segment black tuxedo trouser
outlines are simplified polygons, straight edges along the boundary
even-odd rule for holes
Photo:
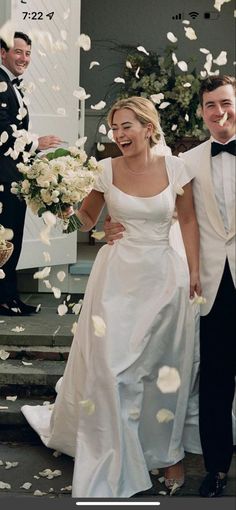
[[[233,452],[232,415],[232,405],[234,397],[236,368],[236,345],[235,336],[236,330],[235,307],[235,289],[227,260],[226,262],[223,275],[213,307],[208,315],[201,317],[200,326],[200,378],[199,401],[199,416],[200,434],[206,470],[210,472],[228,472],[232,458]]]
[[[0,304],[2,304],[13,298],[18,296],[17,287],[17,281],[16,268],[20,255],[22,244],[24,226],[26,207],[25,200],[20,201],[17,197],[10,192],[10,183],[3,183],[4,191],[0,193],[0,202],[2,202],[3,206],[2,214],[0,216],[0,222],[5,228],[9,228],[13,230],[14,234],[12,241],[14,245],[14,250],[12,255],[8,261],[3,267],[5,278],[0,280]]]

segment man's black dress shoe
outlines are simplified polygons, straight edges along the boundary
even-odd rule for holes
[[[7,303],[8,306],[12,309],[19,309],[19,310],[21,313],[21,315],[26,314],[38,313],[40,311],[40,307],[38,307],[26,304],[23,302],[17,297]]]
[[[14,310],[7,306],[0,305],[0,316],[22,316],[23,314],[18,309],[14,307]]]
[[[200,487],[199,491],[201,496],[204,497],[217,497],[221,495],[222,495],[223,491],[227,484],[227,475],[223,476],[225,477],[221,479],[219,473],[215,472],[213,473],[211,472],[207,474],[207,475],[204,479]]]

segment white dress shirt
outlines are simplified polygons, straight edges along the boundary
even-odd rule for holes
[[[219,209],[222,217],[226,232],[229,232],[231,225],[232,210],[235,210],[235,156],[225,151],[221,151],[218,155],[211,158],[212,176],[213,184],[216,198]],[[211,142],[215,141],[216,143],[222,143],[212,137],[211,138]],[[235,135],[227,142],[227,143],[235,139]]]

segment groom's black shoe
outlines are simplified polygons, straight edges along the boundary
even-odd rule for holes
[[[227,484],[227,475],[226,475],[222,478],[221,478],[219,473],[211,472],[206,475],[200,487],[199,492],[202,497],[217,497],[222,495],[223,491]]]
[[[7,302],[8,307],[11,309],[19,311],[21,315],[29,315],[34,313],[38,313],[40,311],[40,307],[36,306],[29,305],[23,302],[17,297]]]

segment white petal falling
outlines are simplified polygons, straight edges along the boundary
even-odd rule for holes
[[[174,415],[173,412],[167,409],[163,408],[158,411],[156,415],[156,418],[159,423],[168,423],[168,422],[173,420],[174,419]]]
[[[85,34],[81,33],[76,43],[76,47],[77,46],[81,47],[84,51],[89,51],[91,48],[91,40],[89,36]]]
[[[25,366],[31,366],[34,364],[31,362],[26,362],[22,360],[22,364]]]
[[[71,329],[71,332],[74,336],[77,328],[77,322],[74,322]]]
[[[101,110],[102,109],[106,106],[106,102],[105,102],[102,100],[100,101],[94,105],[91,105],[91,109],[97,110]]]
[[[227,52],[225,51],[221,51],[217,58],[212,60],[216,65],[220,65],[219,66],[227,64]]]
[[[190,23],[190,21],[188,20],[184,20],[181,22],[185,25],[189,25]]]
[[[227,3],[231,1],[232,0],[215,0],[214,6],[215,10],[216,8],[220,13],[222,5],[225,3]]]
[[[207,49],[205,48],[201,48],[198,50],[204,54],[207,54],[211,52]]]
[[[75,142],[75,146],[81,148],[79,147],[83,147],[87,140],[87,136],[85,136],[80,138]]]
[[[45,267],[41,270],[34,273],[33,278],[36,279],[43,279],[48,277],[50,273],[51,269],[52,268],[47,266]]]
[[[91,61],[89,65],[89,67],[90,71],[93,67],[98,66],[101,64],[97,61]]]
[[[177,128],[178,127],[177,124],[173,124],[171,128],[172,131],[175,131]]]
[[[115,83],[125,83],[125,79],[121,77],[116,77],[114,80]]]
[[[73,96],[80,100],[85,100],[92,96],[91,95],[86,93],[85,89],[83,87],[79,87],[78,90],[74,90],[73,92]]]
[[[41,230],[39,234],[40,236],[40,240],[41,238],[42,243],[50,246],[51,242],[50,244],[49,234],[50,235],[51,226],[46,225],[46,227]]]
[[[52,286],[49,280],[43,280],[43,282],[45,285],[47,289],[51,289]]]
[[[139,66],[136,71],[135,73],[135,77],[138,78],[139,78],[140,66]]]
[[[6,400],[12,401],[12,402],[16,401],[18,397],[17,396],[17,395],[13,396],[6,396]]]
[[[105,145],[98,142],[97,145],[97,149],[100,153],[101,152],[105,150]]]
[[[42,217],[44,221],[47,226],[54,226],[56,223],[57,219],[55,215],[49,211],[47,211],[42,214]]]
[[[4,279],[5,277],[5,273],[1,268],[0,270],[0,279]],[[0,204],[0,213],[1,211],[1,202]]]
[[[93,325],[94,329],[94,332],[95,336],[101,337],[105,336],[106,330],[106,325],[102,317],[101,317],[97,315],[93,315],[92,318]]]
[[[179,40],[177,38],[172,32],[168,32],[167,34],[167,38],[170,42],[175,43]]]
[[[188,70],[188,66],[186,62],[184,61],[179,61],[177,64],[180,69],[184,72],[186,72]]]
[[[59,315],[62,317],[64,314],[65,316],[68,311],[68,307],[63,303],[63,304],[58,306],[57,309],[58,316]]]
[[[80,303],[76,303],[72,308],[72,312],[76,315],[78,315],[81,309],[82,305],[82,303],[78,302]]]
[[[151,470],[151,474],[155,476],[157,476],[159,473],[159,469],[155,468]]]
[[[187,88],[191,87],[191,83],[187,82],[186,81],[183,85],[183,87]]]
[[[182,196],[184,193],[184,189],[179,185],[181,184],[175,183],[174,188],[175,193],[180,196]]]
[[[20,326],[16,326],[16,327],[11,329],[11,331],[19,333],[24,331],[26,329],[24,327]]]
[[[222,126],[223,126],[227,120],[228,118],[228,112],[226,111],[223,116],[221,120],[220,118],[219,125]]]
[[[105,125],[103,124],[102,123],[99,127],[98,132],[105,135],[107,134],[107,130]]]
[[[137,50],[146,54],[147,55],[149,55],[149,53],[143,46],[139,46],[138,45]]]
[[[198,305],[205,304],[207,302],[206,298],[202,297],[204,296],[199,296],[195,291],[194,294],[194,298],[189,300],[191,301],[189,302],[196,304],[200,304]]]
[[[186,122],[189,122],[189,116],[186,112],[184,119],[185,117]]]
[[[184,27],[185,33],[185,35],[188,39],[192,40],[196,40],[197,38],[197,36],[194,29],[191,27]]]
[[[61,297],[61,291],[60,289],[56,287],[52,287],[51,289],[53,293],[55,298],[58,299]]]
[[[12,468],[17,467],[19,464],[19,462],[15,461],[11,462],[9,461],[5,461],[5,469],[8,470]]]
[[[164,94],[163,93],[159,93],[157,94],[152,94],[150,97],[151,100],[156,104],[160,104],[161,100],[165,99],[164,98]]]
[[[88,399],[89,400],[83,400],[78,403],[81,405],[81,406],[85,411],[88,415],[92,415],[95,411],[95,405],[92,401]]]
[[[57,279],[61,282],[63,282],[66,276],[66,273],[63,271],[59,271],[57,274]]]
[[[6,82],[2,81],[1,83],[0,81],[0,93],[5,92],[7,90],[8,86]]]
[[[210,74],[212,65],[213,57],[211,53],[210,53],[206,55],[206,61],[204,65],[204,67],[208,74]]]
[[[114,141],[113,133],[112,129],[110,129],[107,134],[108,138],[113,141]]]
[[[93,231],[91,235],[91,237],[92,237],[97,240],[100,240],[104,238],[105,236],[105,232],[103,231]]]
[[[126,65],[127,68],[132,69],[132,65],[130,61],[127,60],[125,65]]]
[[[62,40],[65,41],[67,40],[67,31],[65,30],[61,30],[60,33]]]
[[[172,60],[175,66],[178,62],[178,60],[175,53],[173,51],[172,53]]]
[[[174,367],[164,366],[159,369],[159,371],[158,378],[156,383],[159,390],[163,393],[173,393],[177,391],[180,386],[181,381],[180,376],[178,370]]]
[[[63,12],[63,18],[64,20],[68,19],[68,18],[70,14],[70,8],[67,9],[67,10]]]
[[[129,410],[129,417],[133,420],[135,421],[139,419],[140,415],[140,409],[136,407],[135,407]]]
[[[207,71],[200,71],[200,74],[202,78],[205,78],[207,75]]]
[[[164,102],[159,105],[159,109],[164,109],[170,105],[170,102],[166,101],[167,102]]]

